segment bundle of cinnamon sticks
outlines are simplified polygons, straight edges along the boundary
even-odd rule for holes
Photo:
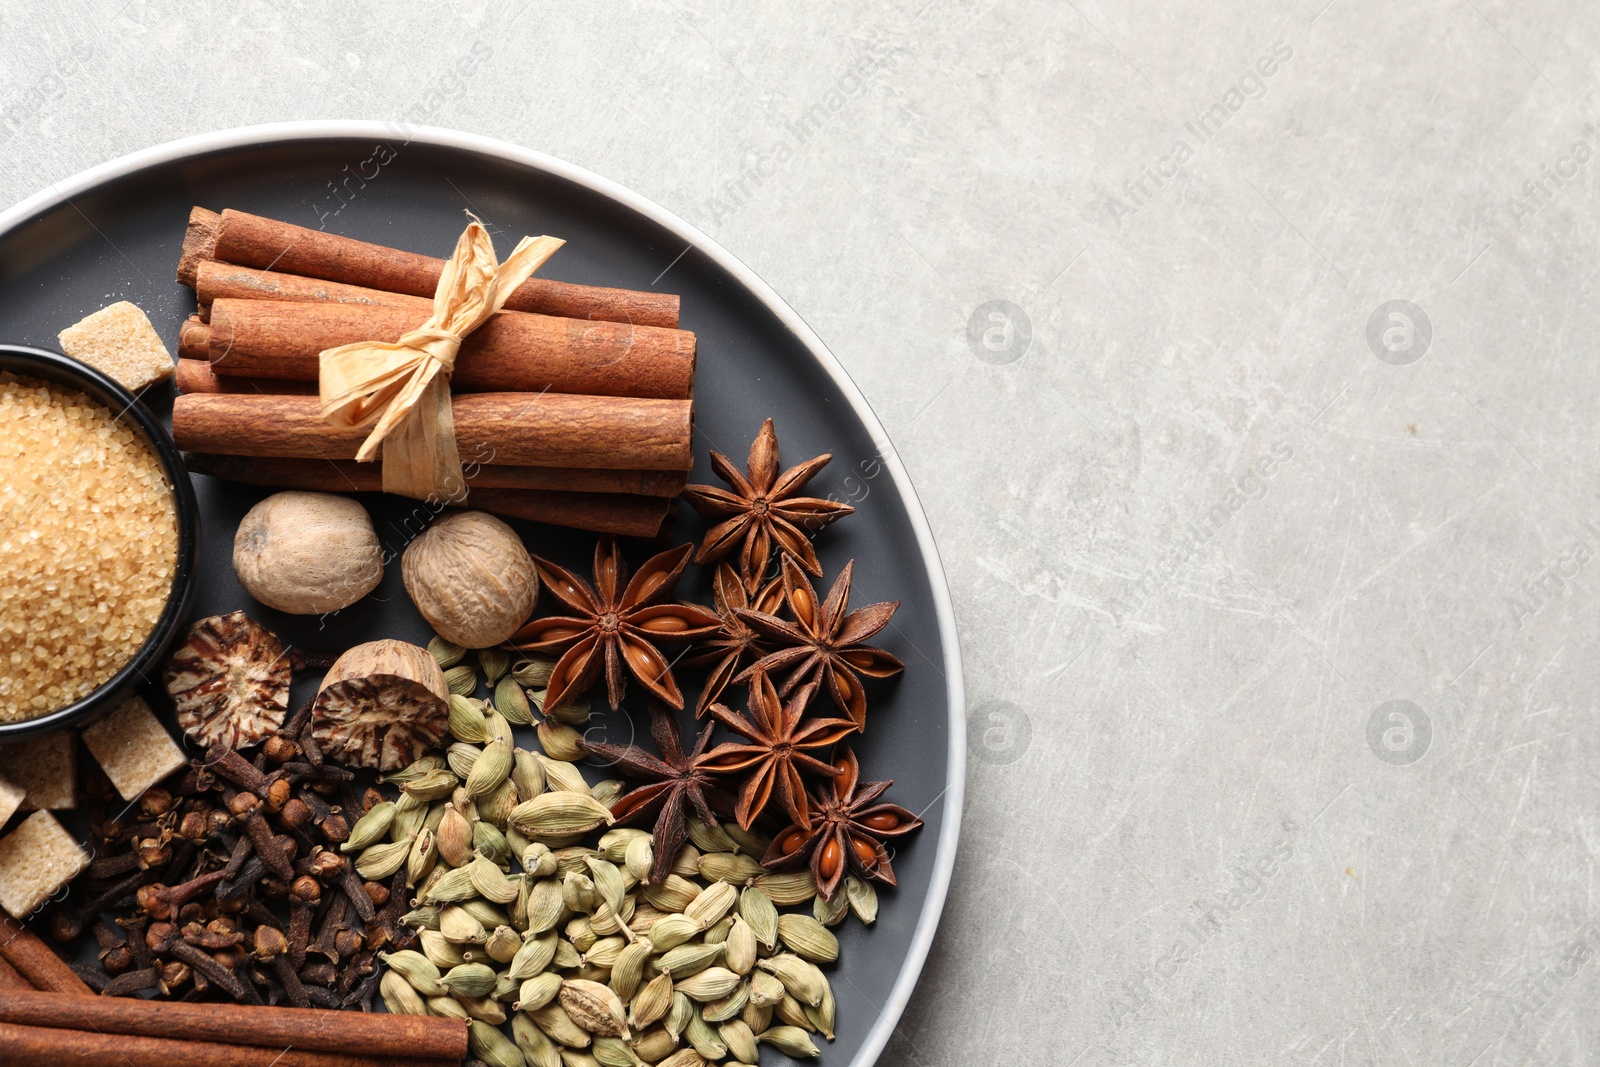
[[[287,1008],[151,1001],[134,998],[97,997],[55,953],[24,926],[9,918],[0,921],[0,1062],[13,1067],[52,1067],[64,1063],[113,1063],[128,1067],[166,1067],[178,1063],[199,1067],[439,1067],[459,1065],[468,1052],[467,1024],[460,1019]]]
[[[690,470],[696,335],[678,328],[678,296],[586,286],[532,278],[516,290],[501,311],[463,341],[452,380],[455,429],[466,475],[467,507],[582,529],[644,537],[657,536]],[[353,461],[365,433],[324,424],[316,395],[320,351],[360,341],[393,341],[426,321],[445,261],[231,210],[218,214],[197,206],[191,213],[177,277],[195,290],[200,308],[181,331],[172,434],[195,472],[265,486],[330,491],[374,491],[381,487],[380,465]]]

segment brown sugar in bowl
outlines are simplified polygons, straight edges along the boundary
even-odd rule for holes
[[[171,521],[175,523],[174,556],[167,586],[143,591],[149,610],[117,621],[114,634],[94,636],[84,647],[95,645],[102,661],[106,646],[114,651],[110,664],[62,663],[60,669],[70,696],[35,709],[14,692],[0,698],[0,741],[46,732],[86,720],[118,704],[138,682],[157,676],[163,659],[184,625],[197,572],[199,514],[195,493],[180,456],[163,424],[119,384],[97,371],[57,353],[23,346],[0,345],[0,374],[29,383],[43,383],[77,401],[80,417],[83,400],[104,411],[105,439],[126,444],[128,430],[156,461],[171,493]],[[57,530],[48,545],[17,546],[16,515],[9,531],[0,526],[0,546],[11,540],[10,560],[0,559],[0,573],[53,551],[65,558],[74,551],[99,553],[111,578],[129,562],[116,558],[113,545],[72,544],[71,530]],[[27,672],[28,688],[36,694],[43,674],[38,667],[39,656],[19,653],[14,640],[10,643],[20,662],[0,658],[0,674],[10,673],[13,682]],[[105,501],[132,514],[138,514],[137,488],[120,486],[102,476],[90,486],[94,492],[129,493],[129,499]],[[68,461],[60,466],[61,488],[70,492],[74,485],[74,466]],[[62,639],[58,633],[46,649],[64,660],[71,657],[56,650]],[[20,474],[0,468],[0,488]],[[101,605],[82,604],[92,623]],[[0,604],[0,612],[20,612],[27,606]],[[147,626],[149,630],[140,641],[137,633]],[[8,518],[0,512],[0,525]]]

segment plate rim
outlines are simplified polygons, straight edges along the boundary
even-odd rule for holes
[[[965,699],[959,640],[950,590],[925,511],[894,446],[866,398],[822,339],[766,281],[706,233],[648,198],[611,179],[551,155],[494,137],[434,126],[372,120],[299,120],[239,127],[188,136],[137,150],[78,172],[0,212],[0,239],[36,216],[98,186],[141,170],[209,153],[303,140],[380,137],[481,153],[544,172],[589,189],[641,215],[678,236],[738,281],[790,330],[833,381],[867,431],[903,500],[929,578],[941,641],[948,695],[948,771],[945,791],[933,802],[945,805],[945,816],[936,850],[932,881],[902,969],[851,1067],[865,1067],[877,1061],[903,1013],[923,969],[946,903],[958,845],[966,774],[966,732]]]

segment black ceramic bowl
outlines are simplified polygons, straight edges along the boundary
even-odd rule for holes
[[[178,558],[172,585],[160,619],[134,657],[98,689],[77,701],[36,718],[0,725],[0,742],[45,733],[84,722],[113,707],[137,685],[158,675],[166,654],[184,626],[197,573],[200,518],[196,496],[182,459],[164,425],[119,384],[96,370],[60,354],[26,346],[0,345],[0,369],[24,377],[44,380],[78,390],[102,404],[141,435],[158,456],[174,489],[175,510],[178,526]]]

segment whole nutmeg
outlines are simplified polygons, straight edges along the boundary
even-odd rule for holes
[[[473,649],[497,646],[511,637],[532,614],[538,589],[536,567],[517,534],[502,520],[483,512],[463,511],[443,517],[409,545],[402,556],[402,574],[405,587],[422,616],[444,640]]]
[[[237,528],[232,563],[242,585],[258,602],[291,614],[318,614],[346,608],[371,592],[382,581],[383,551],[367,511],[354,500],[326,493],[291,491],[272,495],[252,507]]]

